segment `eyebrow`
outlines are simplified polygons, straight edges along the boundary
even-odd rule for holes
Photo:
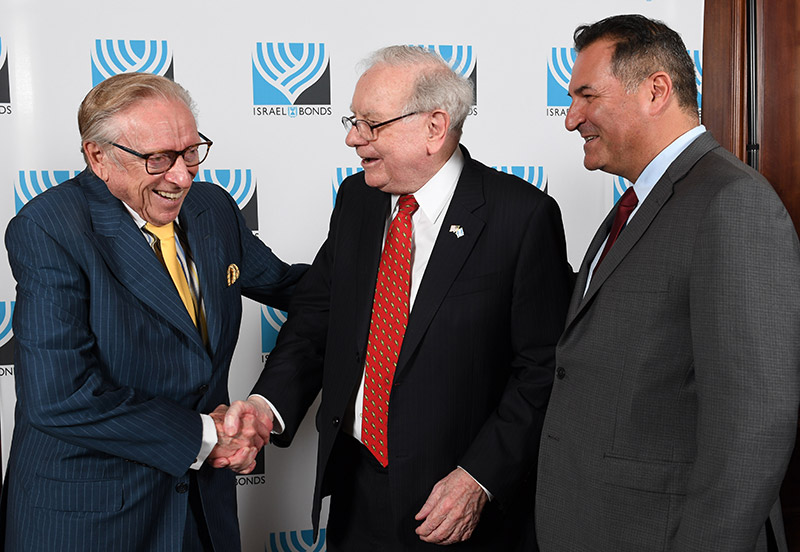
[[[587,90],[594,90],[594,87],[590,85],[582,85],[573,91],[577,94],[582,94]],[[568,96],[569,94],[571,98],[571,95],[568,91]]]

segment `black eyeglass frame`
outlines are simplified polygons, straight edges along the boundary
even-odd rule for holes
[[[193,144],[181,151],[169,150],[164,150],[143,154],[125,146],[112,142],[109,144],[140,158],[145,160],[145,168],[147,173],[151,175],[157,175],[162,174],[170,170],[174,165],[178,157],[183,157],[187,167],[199,166],[207,157],[214,142],[198,131],[198,135],[205,141]],[[161,154],[166,154],[172,157],[172,161],[166,169],[156,172],[151,172],[149,165],[149,157]],[[207,145],[208,147],[204,156],[196,163],[191,164],[187,163],[184,156],[186,152],[193,148],[197,147],[203,145]]]
[[[376,129],[400,120],[420,113],[421,112],[411,112],[382,122],[373,124],[366,120],[362,119],[357,119],[354,115],[349,117],[343,116],[341,120],[346,131],[349,132],[354,126],[361,137],[368,141],[373,141],[377,139],[375,132]],[[370,137],[366,137],[359,129],[358,123],[363,123],[370,129]]]

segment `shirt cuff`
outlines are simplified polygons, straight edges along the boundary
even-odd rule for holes
[[[190,467],[190,469],[199,470],[204,462],[218,442],[217,437],[217,433],[215,424],[212,418],[207,414],[200,414],[203,424],[203,431],[201,448],[197,455],[195,461]]]
[[[467,470],[460,466],[456,466],[460,469],[476,482],[481,488],[483,490],[487,497],[490,502],[493,500],[493,495],[476,479],[470,474]]]
[[[253,398],[258,398],[266,402],[266,403],[271,410],[274,416],[273,424],[273,428],[270,434],[278,435],[282,434],[285,428],[285,424],[279,412],[270,401],[263,396],[258,394],[253,394],[248,397],[248,399]]]

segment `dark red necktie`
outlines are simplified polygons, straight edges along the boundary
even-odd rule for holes
[[[616,240],[624,227],[631,213],[636,207],[638,203],[638,199],[632,185],[624,193],[619,201],[618,209],[616,214],[604,248],[594,270],[595,272],[604,258],[610,250]]]
[[[399,197],[399,211],[390,225],[380,262],[374,299],[366,354],[361,440],[384,467],[388,466],[387,427],[389,398],[394,374],[408,319],[410,286],[412,230],[412,216],[419,206],[412,194]]]

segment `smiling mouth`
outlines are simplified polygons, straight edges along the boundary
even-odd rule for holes
[[[596,136],[587,136],[583,137],[586,143],[588,143],[596,139],[598,137]]]
[[[158,190],[154,190],[154,193],[164,198],[171,200],[177,200],[181,198],[184,192],[183,191],[175,192],[169,192]]]

